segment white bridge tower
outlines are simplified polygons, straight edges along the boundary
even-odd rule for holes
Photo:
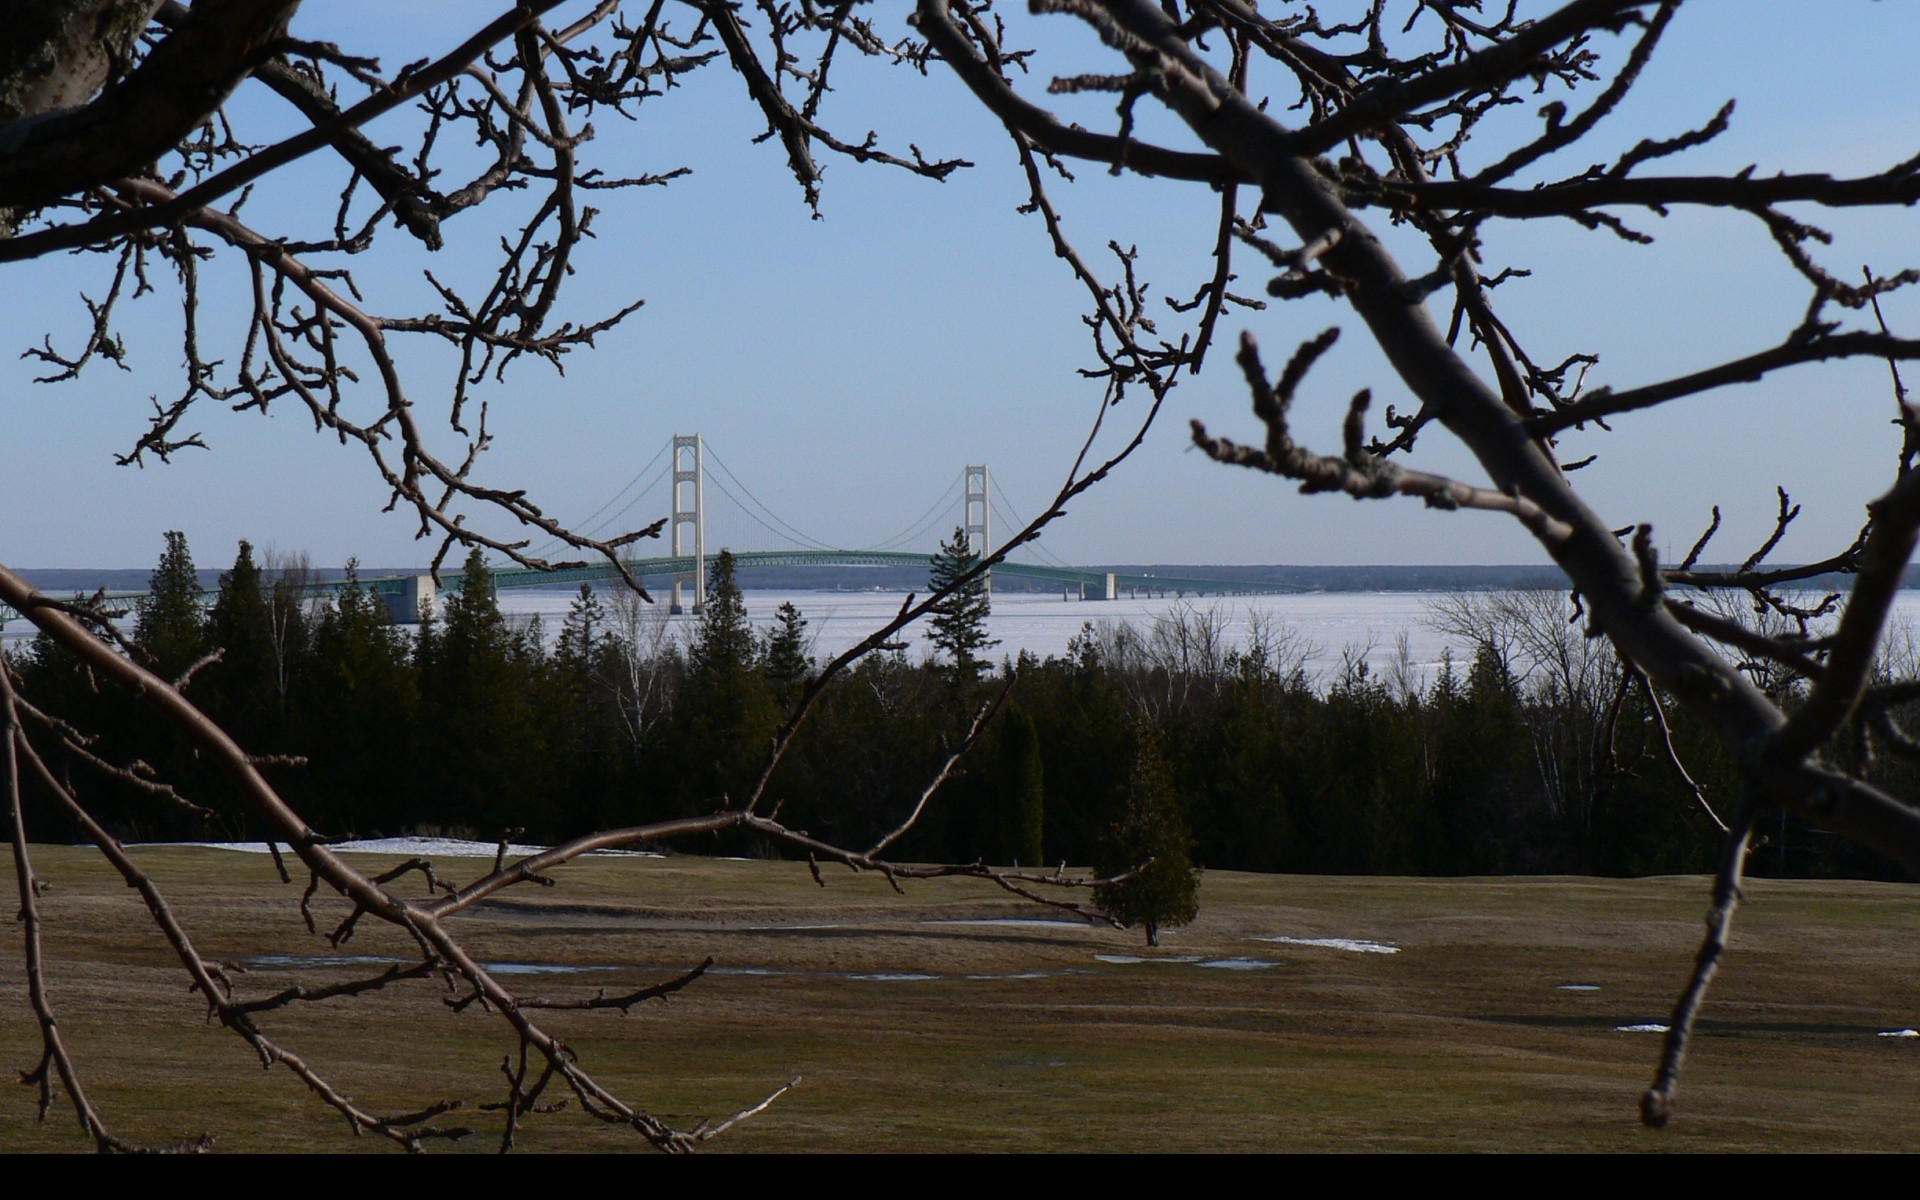
[[[965,466],[965,491],[964,526],[969,548],[977,557],[985,558],[991,551],[991,510],[989,498],[989,467],[985,464]],[[985,581],[989,595],[991,591],[991,571]]]
[[[686,611],[683,600],[683,583],[692,583],[692,612],[703,612],[706,601],[706,565],[704,486],[704,447],[702,436],[697,434],[673,436],[671,471],[671,552],[676,558],[692,554],[692,573],[675,573],[670,610],[674,615]],[[691,526],[691,549],[686,546],[686,526]]]

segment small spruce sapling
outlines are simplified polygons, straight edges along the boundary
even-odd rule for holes
[[[1152,860],[1139,875],[1122,883],[1096,888],[1093,899],[1098,907],[1126,927],[1143,926],[1149,946],[1157,946],[1160,929],[1190,923],[1197,914],[1198,871],[1191,859],[1194,840],[1183,817],[1170,771],[1164,757],[1158,732],[1143,722],[1136,727],[1134,756],[1121,813],[1103,841],[1099,869],[1102,876],[1122,874]]]

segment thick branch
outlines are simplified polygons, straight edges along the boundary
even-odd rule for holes
[[[0,242],[0,262],[19,261],[58,250],[99,243],[127,233],[172,223],[278,168],[330,143],[342,129],[357,127],[456,76],[488,50],[561,0],[528,0],[481,29],[445,57],[343,111],[338,117],[268,148],[208,178],[169,201],[152,207],[111,214],[86,223],[56,227]],[[130,170],[88,177],[74,188],[97,186],[134,172]],[[245,0],[223,0],[233,5]]]
[[[1910,473],[1871,506],[1872,529],[1862,550],[1858,575],[1838,628],[1833,635],[1825,674],[1787,724],[1771,741],[1768,754],[1783,761],[1796,761],[1816,750],[1852,715],[1870,683],[1878,655],[1881,634],[1894,601],[1905,580],[1907,566],[1920,539],[1920,473]]]
[[[1684,205],[1751,209],[1798,201],[1832,207],[1911,205],[1920,200],[1920,160],[1910,160],[1880,175],[1839,179],[1823,174],[1782,174],[1758,179],[1748,175],[1680,177],[1608,177],[1572,180],[1535,189],[1494,188],[1465,180],[1440,180],[1418,183],[1393,182],[1386,187],[1387,197],[1420,210],[1459,210],[1518,219],[1568,216],[1604,206],[1634,206],[1657,210]]]
[[[283,32],[299,0],[198,0],[187,19],[164,39],[132,74],[85,107],[15,121],[0,128],[0,206],[39,207],[65,196],[141,171],[170,151],[219,107]]]
[[[1541,55],[1559,43],[1617,22],[1624,13],[1649,6],[1652,0],[1579,0],[1527,26],[1524,30],[1458,62],[1420,74],[1411,80],[1384,85],[1362,93],[1337,113],[1288,137],[1291,152],[1301,155],[1321,154],[1415,109],[1459,93],[1491,89],[1527,75]]]
[[[912,21],[975,94],[1009,129],[1026,136],[1047,153],[1110,164],[1120,162],[1127,168],[1146,175],[1220,184],[1252,181],[1225,158],[1215,155],[1178,151],[1131,139],[1123,143],[1119,138],[1064,125],[1048,111],[1022,98],[975,50],[953,18],[948,0],[922,0]]]
[[[1772,371],[1795,365],[1864,356],[1898,360],[1920,359],[1920,340],[1899,338],[1868,331],[1850,331],[1805,339],[1793,338],[1768,350],[1670,380],[1623,391],[1597,389],[1572,405],[1533,418],[1527,425],[1536,433],[1548,436],[1585,422],[1652,407],[1672,400],[1735,384],[1756,382]]]

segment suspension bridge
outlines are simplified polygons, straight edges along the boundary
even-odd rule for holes
[[[673,436],[609,501],[571,528],[585,536],[610,540],[666,511],[669,554],[622,560],[628,571],[651,586],[667,580],[672,612],[700,611],[706,603],[710,570],[721,547],[729,550],[740,573],[775,567],[883,567],[929,570],[935,547],[953,530],[963,531],[973,554],[991,553],[996,516],[1004,528],[1023,529],[1027,523],[983,464],[966,465],[922,514],[890,537],[863,548],[849,549],[811,536],[777,514],[696,434]],[[1058,588],[1069,598],[1104,600],[1143,595],[1198,596],[1302,591],[1297,585],[1106,571],[1070,565],[1032,541],[992,568],[991,578],[1024,580],[1036,590]],[[384,601],[396,623],[413,624],[442,590],[458,590],[465,584],[463,571],[441,571],[438,582],[428,573],[360,578],[359,587]],[[504,565],[490,570],[494,589],[532,588],[619,579],[615,566],[602,562],[545,570]],[[146,593],[120,591],[103,597],[106,611],[130,611]],[[345,580],[306,585],[306,594],[320,598],[345,589]],[[542,559],[569,552],[558,539],[531,550]],[[0,605],[0,624],[19,615]],[[216,593],[209,589],[202,597],[210,605]]]

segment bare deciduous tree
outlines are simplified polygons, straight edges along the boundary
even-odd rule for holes
[[[586,194],[663,186],[677,175],[590,167],[592,120],[641,119],[690,72],[729,69],[745,84],[810,206],[819,202],[822,154],[943,179],[969,163],[836,134],[822,114],[835,61],[852,53],[918,73],[950,70],[1004,126],[1049,246],[1087,290],[1100,413],[1053,505],[999,552],[1026,542],[1139,443],[1181,372],[1199,372],[1226,313],[1266,307],[1231,290],[1242,247],[1271,267],[1270,298],[1330,297],[1350,307],[1417,404],[1368,435],[1369,391],[1353,397],[1339,453],[1321,454],[1295,440],[1288,412],[1338,330],[1308,340],[1275,379],[1248,331],[1236,349],[1262,435],[1242,445],[1193,426],[1194,443],[1213,458],[1295,480],[1303,490],[1502,513],[1520,522],[1570,578],[1588,637],[1607,640],[1629,677],[1704,716],[1740,762],[1747,791],[1735,809],[1704,939],[1641,1112],[1652,1125],[1666,1122],[1694,1015],[1724,949],[1757,817],[1781,809],[1852,838],[1920,872],[1920,810],[1827,763],[1826,747],[1855,730],[1892,753],[1920,754],[1892,714],[1914,689],[1875,676],[1887,615],[1920,532],[1920,418],[1896,371],[1920,349],[1878,320],[1878,297],[1920,279],[1911,269],[1849,282],[1818,257],[1825,234],[1785,206],[1898,207],[1920,198],[1920,157],[1865,176],[1655,173],[1727,129],[1728,109],[1692,131],[1656,131],[1613,160],[1525,187],[1617,110],[1680,8],[1679,0],[1578,0],[1552,5],[1376,0],[1332,22],[1305,4],[1207,0],[1029,0],[1033,14],[1081,22],[1111,51],[1114,71],[1052,79],[1045,93],[1115,96],[1114,133],[1059,118],[1024,79],[1030,59],[990,1],[916,0],[907,37],[883,33],[887,15],[856,4],[601,1],[556,24],[559,0],[527,0],[435,58],[386,75],[377,62],[289,33],[297,0],[65,0],[0,5],[13,36],[0,52],[0,263],[84,248],[107,269],[84,346],[33,350],[54,381],[122,356],[115,305],[172,271],[181,303],[186,377],[125,453],[131,463],[200,445],[188,418],[206,404],[260,411],[283,399],[368,459],[378,480],[444,554],[464,542],[534,567],[532,534],[619,566],[621,550],[658,526],[599,540],[565,528],[522,491],[481,481],[488,413],[469,393],[528,358],[557,366],[638,308],[562,319],[562,287],[597,218]],[[1892,363],[1903,441],[1890,485],[1851,544],[1805,567],[1764,565],[1797,512],[1783,495],[1775,534],[1735,570],[1698,566],[1718,519],[1678,567],[1660,565],[1647,524],[1615,529],[1578,494],[1556,438],[1791,367],[1864,356]],[[1498,315],[1481,234],[1500,221],[1560,219],[1639,243],[1631,217],[1691,206],[1730,210],[1757,220],[1809,291],[1804,320],[1756,352],[1634,388],[1586,388],[1592,355],[1540,356]],[[937,601],[923,598],[808,682],[746,798],[698,819],[599,833],[497,870],[467,887],[407,899],[389,886],[415,863],[372,878],[341,862],[280,799],[237,744],[131,656],[85,608],[52,602],[0,567],[0,595],[105,680],[137,690],[228,771],[264,824],[325,884],[364,914],[406,928],[421,950],[412,972],[448,974],[512,1025],[527,1053],[507,1100],[506,1133],[556,1078],[588,1111],[677,1149],[727,1127],[674,1131],[598,1085],[447,932],[461,909],[591,850],[716,829],[749,829],[809,855],[897,877],[973,873],[1022,894],[1061,880],[961,866],[905,867],[883,857],[898,832],[863,851],[818,843],[763,812],[769,778],[827,683]],[[1188,331],[1161,333],[1133,252],[1113,242],[1112,280],[1070,242],[1048,186],[1075,161],[1203,188],[1214,258],[1191,301],[1171,305]],[[387,314],[353,284],[351,258],[384,237],[438,248],[466,215],[511,189],[540,196],[532,216],[503,239],[488,286],[469,295],[428,276],[441,300],[437,311]],[[19,788],[43,786],[83,825],[92,820],[40,751],[78,752],[56,714],[41,713],[0,675],[4,761],[47,1089],[57,1076],[102,1147],[119,1144],[84,1097],[47,1006]],[[440,1111],[399,1120],[362,1111],[261,1030],[258,1015],[290,1000],[243,1000],[195,950],[148,876],[94,823],[103,853],[138,887],[217,1017],[270,1061],[284,1063],[353,1123],[416,1147]],[[240,213],[249,183],[312,154],[331,155],[345,180],[332,230],[260,229]],[[231,264],[254,296],[236,357],[202,355],[198,322],[201,273]],[[266,102],[264,87],[308,126],[265,147],[238,140],[228,107]],[[1854,575],[1831,632],[1813,633],[1787,587],[1832,571]],[[1486,475],[1474,483],[1407,465],[1421,438],[1444,430],[1467,447]],[[454,348],[459,369],[438,385],[405,378],[392,346],[408,337]],[[368,120],[412,103],[422,114],[412,145],[383,149],[358,131]],[[1120,453],[1100,463],[1091,452],[1108,412],[1129,393],[1145,401]],[[1135,130],[1141,103],[1158,103],[1192,133],[1186,147],[1144,141]],[[1780,620],[1757,628],[1687,596],[1732,590]],[[1425,239],[1422,261],[1404,266],[1369,222],[1378,217]],[[1541,123],[1515,135],[1502,110],[1549,92]],[[1797,690],[1742,666],[1755,662],[1804,682]],[[444,430],[415,401],[427,394],[444,404]],[[959,757],[910,805],[910,825]]]

